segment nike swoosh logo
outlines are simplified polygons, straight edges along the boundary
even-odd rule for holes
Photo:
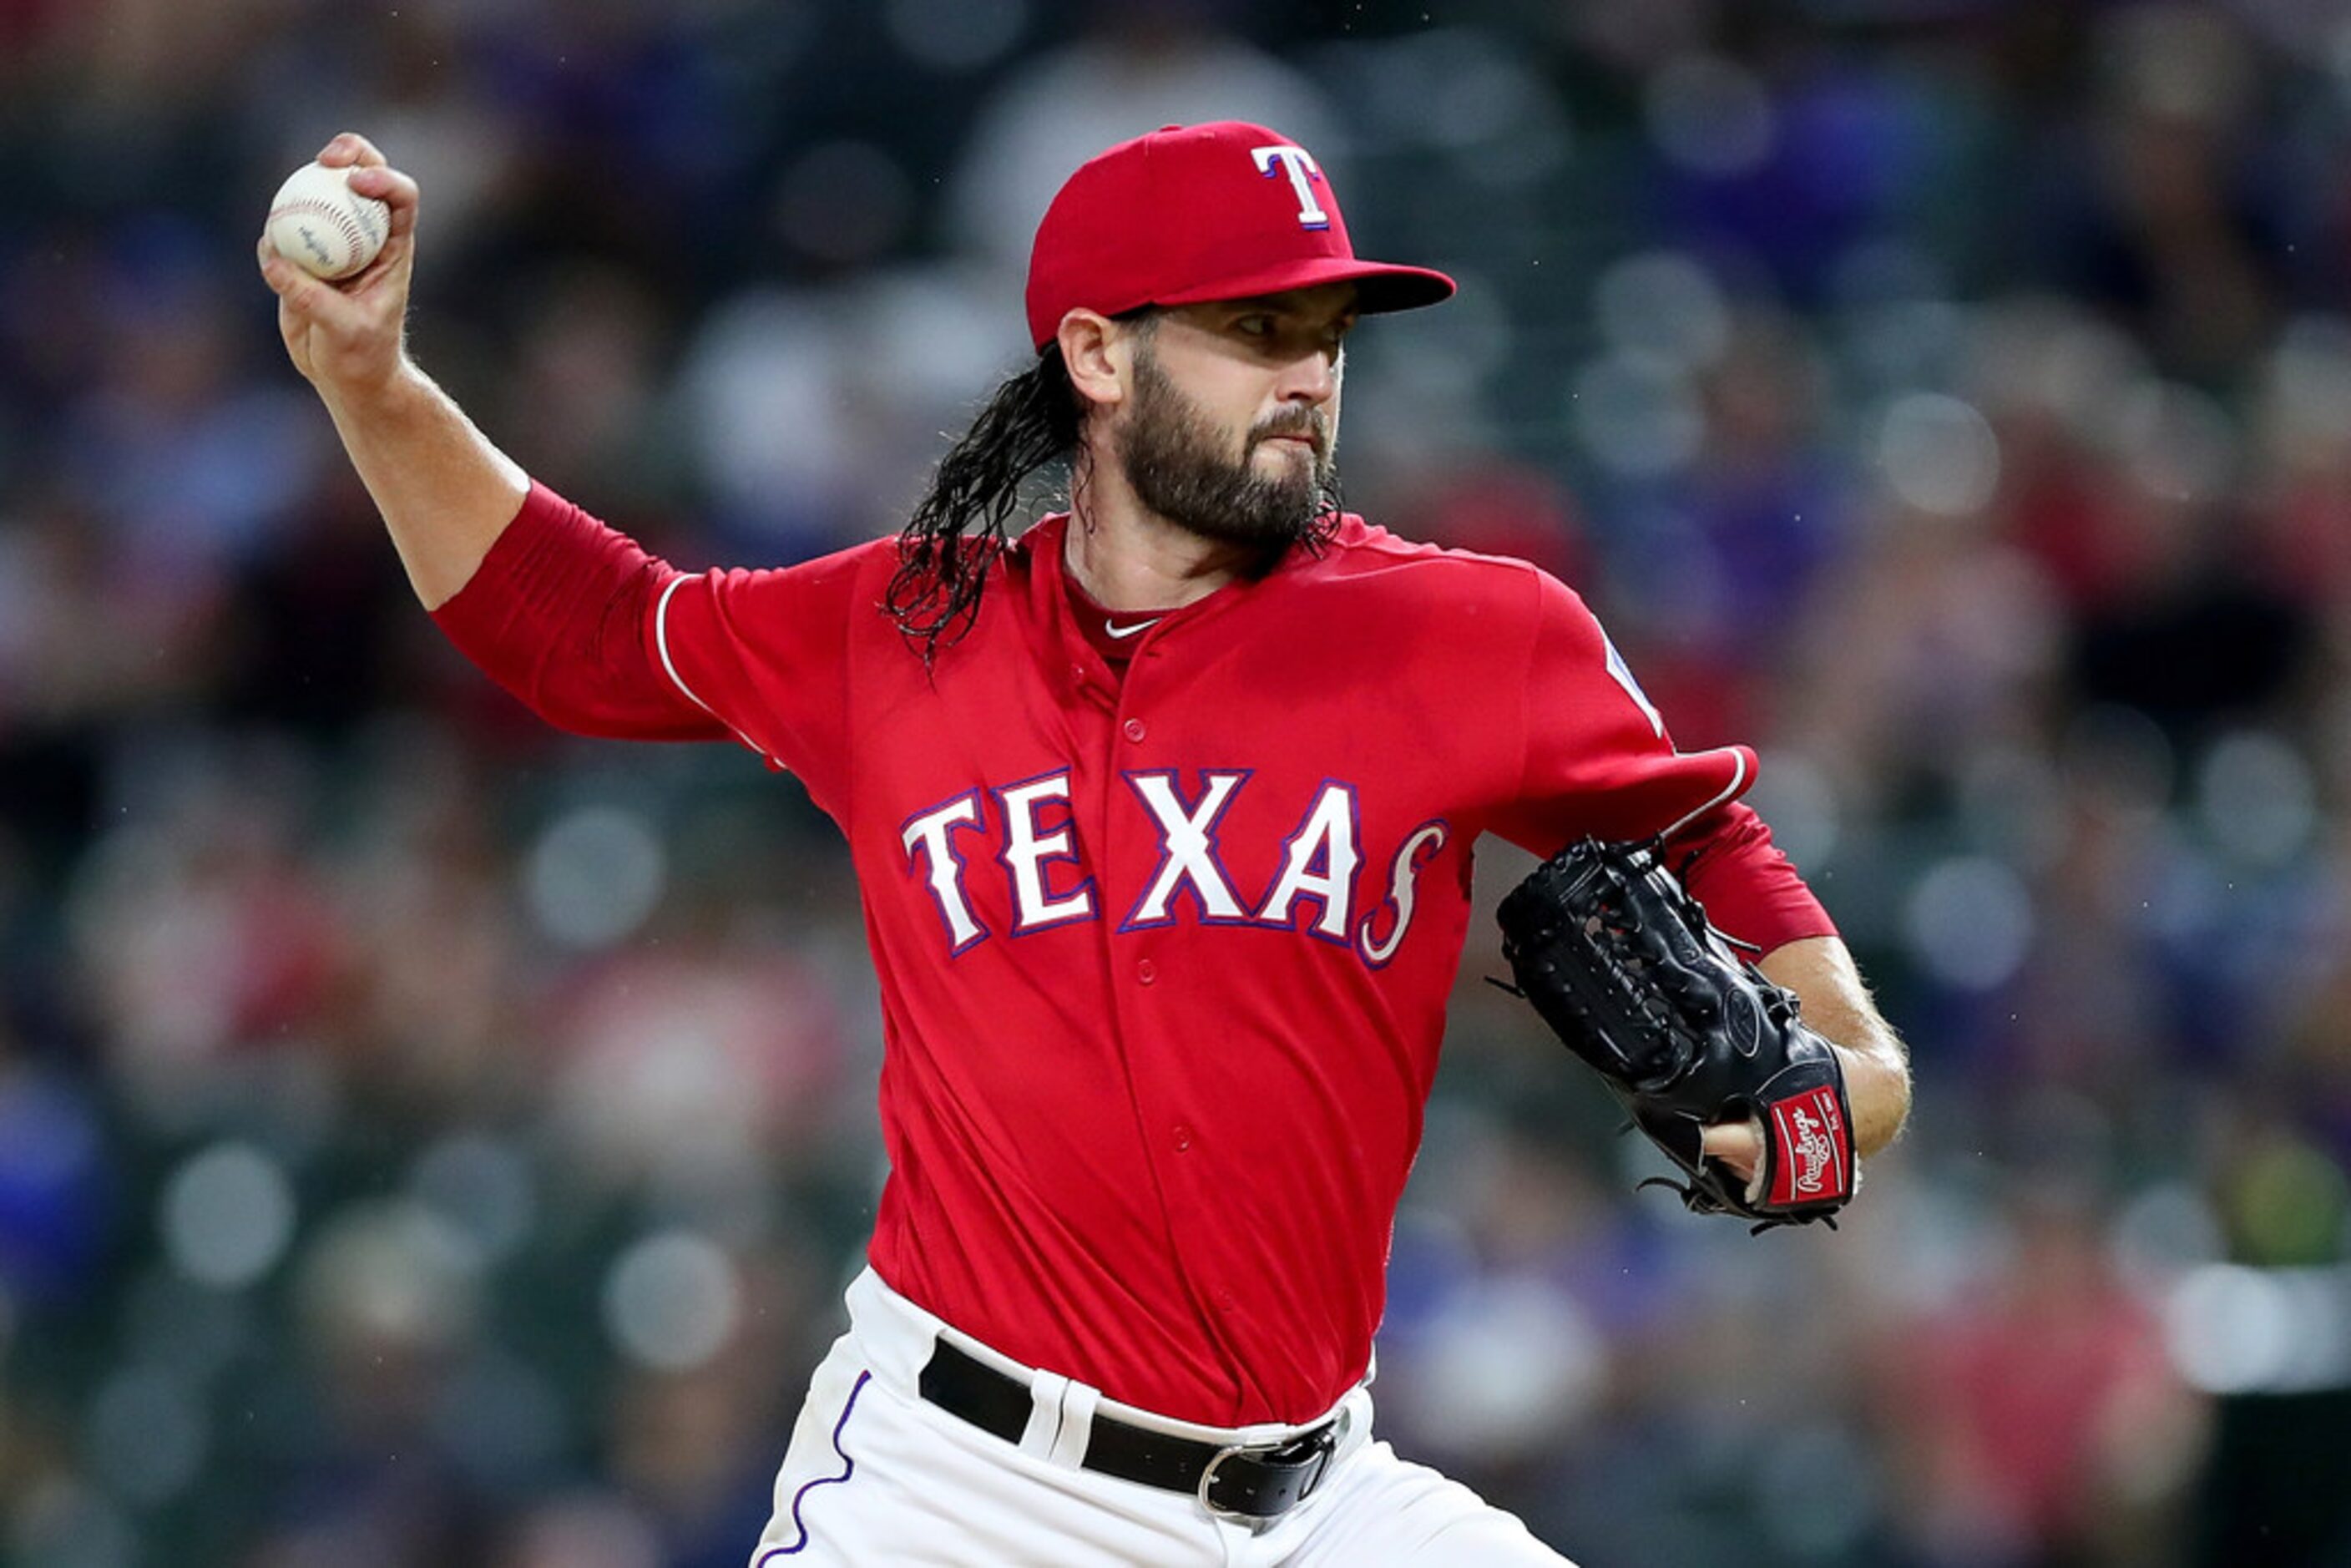
[[[1105,632],[1111,638],[1122,640],[1137,635],[1156,624],[1156,618],[1127,627],[1123,628],[1105,621]]]

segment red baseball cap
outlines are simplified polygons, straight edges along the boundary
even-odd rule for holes
[[[1312,155],[1275,131],[1242,121],[1223,121],[1163,130],[1117,144],[1085,162],[1061,188],[1037,230],[1025,298],[1032,340],[1040,351],[1054,340],[1065,313],[1082,307],[1113,316],[1145,305],[1176,305],[1245,298],[1338,281],[1355,281],[1363,312],[1392,311],[1437,303],[1456,292],[1453,279],[1437,271],[1356,258],[1333,193]]]

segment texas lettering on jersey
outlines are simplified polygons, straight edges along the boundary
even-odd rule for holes
[[[1358,880],[1365,861],[1355,785],[1326,780],[1304,807],[1296,831],[1282,843],[1279,869],[1266,888],[1244,897],[1223,853],[1218,823],[1253,776],[1249,770],[1203,769],[1187,788],[1173,769],[1121,773],[1131,810],[1141,812],[1158,840],[1158,863],[1136,888],[1099,888],[1079,840],[1071,807],[1071,773],[1063,769],[1007,787],[967,790],[911,816],[900,830],[910,874],[935,903],[949,956],[958,956],[992,935],[974,906],[967,880],[992,861],[1005,879],[1015,936],[1117,915],[1120,933],[1176,923],[1183,910],[1202,925],[1247,925],[1294,930],[1349,946],[1366,965],[1378,968],[1394,957],[1412,923],[1417,872],[1451,835],[1449,824],[1436,820],[1413,830],[1384,863],[1384,894],[1358,915]]]

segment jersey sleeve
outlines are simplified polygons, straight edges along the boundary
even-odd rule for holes
[[[1778,845],[1761,817],[1743,802],[1730,801],[1706,813],[1666,843],[1666,859],[1719,929],[1765,952],[1798,939],[1839,935],[1834,922]]]
[[[844,802],[852,622],[860,611],[878,616],[879,586],[868,580],[877,548],[870,544],[787,569],[721,570],[676,578],[664,586],[644,625],[647,653],[679,695],[776,767],[799,775],[817,801],[838,819]]]
[[[846,768],[843,746],[848,627],[862,561],[872,546],[787,569],[684,574],[539,484],[465,588],[434,613],[437,624],[466,655],[548,722],[577,733],[610,738],[741,741],[776,767],[799,773],[820,805],[833,810]]]
[[[1581,598],[1555,579],[1536,571],[1536,622],[1523,690],[1521,771],[1516,799],[1494,821],[1494,831],[1546,857],[1585,835],[1618,841],[1664,838],[1666,857],[1726,933],[1767,949],[1803,936],[1834,935],[1835,927],[1757,814],[1739,800],[1756,779],[1757,756],[1742,745],[1685,753],[1676,747],[1664,719]]]
[[[640,629],[664,585],[679,573],[536,482],[465,586],[432,613],[435,623],[462,653],[543,719],[570,732],[609,738],[723,739],[727,732],[708,713],[687,703],[643,654]]]

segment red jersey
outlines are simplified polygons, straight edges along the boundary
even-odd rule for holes
[[[1743,747],[1681,755],[1577,595],[1528,564],[1407,543],[1350,516],[1332,542],[1167,613],[1136,633],[1122,675],[1097,651],[1064,584],[1062,517],[1037,525],[993,567],[976,622],[929,667],[881,608],[898,556],[887,539],[786,570],[679,574],[537,486],[473,580],[435,618],[464,650],[553,722],[590,735],[737,738],[796,776],[846,834],[860,880],[886,1033],[880,1113],[890,1165],[869,1259],[893,1289],[1005,1354],[1177,1418],[1221,1426],[1315,1418],[1364,1375],[1383,1306],[1390,1228],[1416,1148],[1468,916],[1472,846],[1489,831],[1545,854],[1581,834],[1635,839],[1667,831],[1692,886],[1728,931],[1767,946],[1834,929],[1750,810],[1732,803],[1755,774]]]

